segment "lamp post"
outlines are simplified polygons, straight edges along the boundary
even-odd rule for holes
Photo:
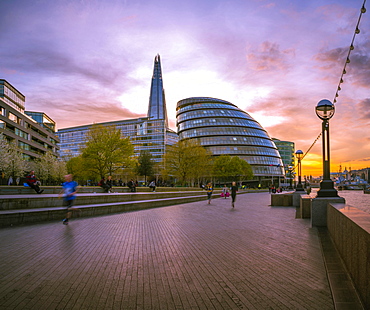
[[[301,161],[303,157],[303,152],[301,150],[297,150],[295,153],[296,156],[298,161],[298,185],[297,183],[296,191],[304,191],[301,180]]]
[[[293,180],[293,168],[292,166],[288,166],[289,183],[290,183],[289,189],[293,189],[292,178]]]
[[[334,187],[334,183],[330,177],[330,154],[329,131],[329,119],[333,116],[335,112],[335,108],[333,103],[325,99],[320,101],[317,105],[315,110],[317,115],[322,121],[322,132],[323,166],[323,179],[320,183],[320,188],[317,193],[317,197],[338,197],[338,192]]]

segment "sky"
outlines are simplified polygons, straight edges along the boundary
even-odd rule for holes
[[[52,0],[0,0],[0,78],[6,80],[26,96],[26,111],[44,111],[60,128],[146,116],[155,56],[160,54],[170,127],[176,131],[176,105],[179,100],[191,97],[213,97],[229,101],[248,113],[274,138],[294,142],[296,148],[306,153],[321,131],[321,120],[315,115],[315,107],[320,100],[327,99],[333,102],[364,0],[228,0]],[[370,167],[370,10],[362,16],[354,44],[335,106],[335,114],[330,122],[331,171]],[[322,176],[322,142],[320,138],[302,161],[302,175]]]

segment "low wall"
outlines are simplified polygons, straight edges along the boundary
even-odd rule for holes
[[[33,194],[38,195],[32,188],[23,186],[0,186],[0,195],[14,195]],[[186,187],[157,187],[156,191],[164,192],[183,191],[204,191],[200,188]],[[103,187],[95,186],[79,186],[79,193],[104,193]],[[61,186],[41,186],[41,189],[44,190],[43,194],[58,194],[61,190]],[[111,189],[115,192],[119,193],[123,193],[130,192],[130,189],[127,187],[118,187],[115,186]],[[153,190],[148,187],[142,186],[136,188],[136,192],[150,192]]]
[[[365,309],[370,309],[370,214],[364,212],[354,207],[343,204],[329,203],[327,210],[327,227],[331,237],[350,275],[358,293],[364,305]]]
[[[81,193],[79,192],[75,201],[75,205],[99,204],[119,202],[141,200],[157,199],[177,197],[186,197],[186,196],[202,194],[206,197],[205,192],[193,191],[176,191],[172,192],[148,192],[126,193]],[[5,196],[0,196],[0,210],[29,209],[38,208],[63,207],[63,199],[59,198],[57,194],[43,194],[41,195],[21,195],[13,197]]]
[[[309,218],[311,218],[311,209],[312,199],[313,197],[309,195],[301,195],[300,200],[300,218],[304,219]]]
[[[293,206],[293,192],[289,192],[285,193],[281,193],[271,194],[271,206]]]

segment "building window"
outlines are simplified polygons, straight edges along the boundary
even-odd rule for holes
[[[16,123],[18,123],[18,117],[12,113],[10,111],[9,114],[8,118],[12,121]]]
[[[6,116],[6,113],[5,108],[1,107],[0,108],[0,115]]]
[[[6,123],[4,121],[0,120],[0,128],[4,128],[3,129],[6,127]]]
[[[30,150],[30,145],[27,144],[20,141],[19,140],[18,145],[19,147],[25,150]]]

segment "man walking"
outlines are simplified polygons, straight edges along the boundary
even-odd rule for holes
[[[73,181],[72,178],[72,174],[69,174],[65,176],[65,181],[62,185],[62,190],[59,195],[59,198],[63,193],[64,201],[63,203],[65,207],[66,205],[67,211],[66,218],[62,220],[64,225],[68,225],[69,219],[71,218],[72,212],[73,211],[80,211],[79,209],[75,208],[73,208],[73,204],[76,198],[76,194],[78,190],[78,186],[77,182]]]
[[[238,189],[237,185],[236,187],[236,182],[232,182],[232,185],[230,189],[231,189],[232,205],[233,209],[234,208],[234,204],[236,199],[236,196]]]

